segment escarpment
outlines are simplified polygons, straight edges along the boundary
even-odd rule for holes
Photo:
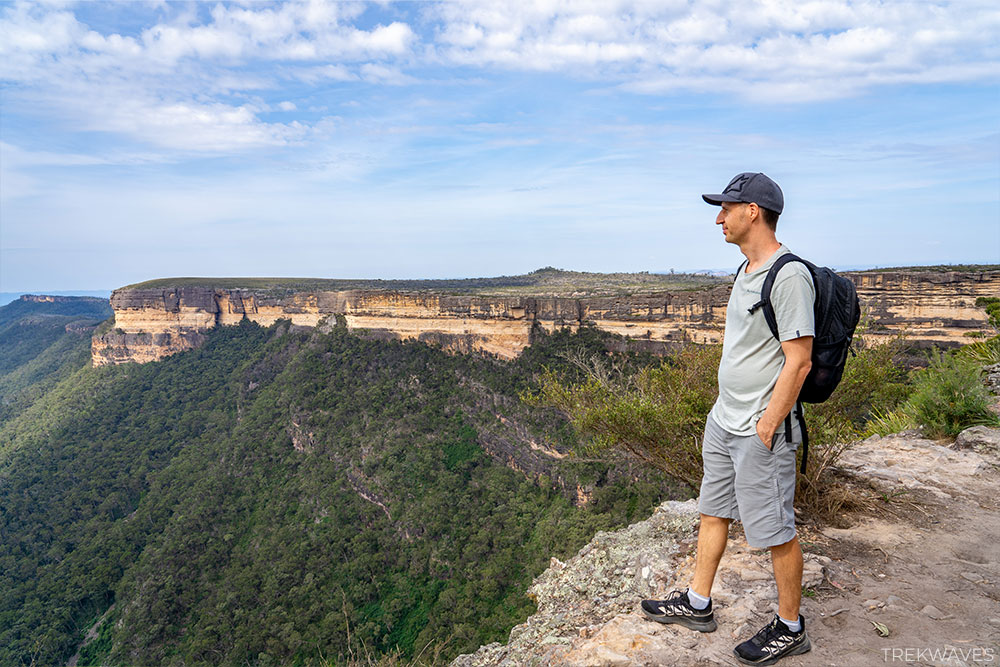
[[[114,313],[113,330],[94,335],[92,346],[93,365],[153,361],[203,344],[205,332],[218,325],[233,325],[245,318],[266,326],[285,318],[294,325],[316,327],[325,321],[398,339],[414,339],[437,344],[452,352],[481,351],[512,359],[531,343],[535,328],[546,331],[590,325],[622,336],[631,348],[660,352],[679,342],[721,343],[730,285],[722,284],[705,289],[618,296],[573,297],[449,295],[421,291],[363,290],[272,292],[250,288],[223,289],[204,287],[124,288],[114,291],[110,300]],[[870,320],[869,335],[883,337],[905,332],[912,344],[952,347],[970,342],[991,331],[985,311],[975,303],[979,297],[1000,297],[1000,270],[966,272],[912,271],[895,270],[844,274],[855,282],[862,305]]]

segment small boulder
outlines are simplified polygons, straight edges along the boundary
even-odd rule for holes
[[[962,431],[957,437],[953,446],[956,449],[972,449],[977,452],[996,455],[1000,455],[1000,428],[993,428],[985,426],[973,426]]]
[[[943,619],[946,615],[940,610],[932,605],[927,605],[920,611],[925,615],[935,620],[939,620]]]

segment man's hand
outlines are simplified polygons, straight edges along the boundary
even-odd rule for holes
[[[782,342],[781,346],[785,357],[785,362],[774,389],[771,400],[756,425],[756,430],[763,443],[770,449],[775,431],[791,410],[795,403],[802,385],[811,368],[812,336],[806,336]]]
[[[772,448],[772,442],[774,434],[776,430],[776,425],[768,427],[768,426],[764,424],[764,420],[762,417],[756,424],[757,435],[769,450]]]

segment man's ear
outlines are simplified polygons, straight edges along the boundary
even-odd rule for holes
[[[758,205],[752,201],[747,204],[747,215],[751,222],[752,222],[760,217],[760,210]]]

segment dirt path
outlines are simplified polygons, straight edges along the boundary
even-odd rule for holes
[[[813,622],[809,629],[815,648],[810,656],[782,663],[852,665],[899,664],[950,665],[1000,664],[1000,475],[997,471],[997,457],[970,451],[955,451],[919,438],[894,436],[867,440],[848,454],[846,464],[873,481],[883,494],[884,512],[844,529],[827,528],[812,534],[815,540],[809,550],[832,558],[827,567],[827,581],[803,607]],[[890,635],[880,637],[872,622],[884,624]]]

